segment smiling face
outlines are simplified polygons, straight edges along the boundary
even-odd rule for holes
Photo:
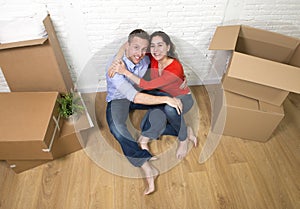
[[[150,45],[150,51],[152,55],[155,59],[159,61],[160,60],[165,59],[163,58],[167,57],[168,51],[170,50],[170,46],[166,44],[161,36],[156,36],[152,37]]]
[[[139,37],[136,36],[132,38],[128,44],[126,52],[128,54],[126,54],[129,60],[131,60],[134,64],[138,64],[144,57],[147,51],[148,45],[149,45],[149,41],[145,39],[143,39]]]

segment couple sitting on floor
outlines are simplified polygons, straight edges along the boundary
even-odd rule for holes
[[[178,137],[178,147],[176,153],[176,158],[181,159],[186,156],[188,149],[188,142],[192,141],[195,147],[197,144],[197,140],[191,128],[186,126],[183,115],[191,109],[194,102],[190,90],[186,85],[184,72],[181,64],[175,54],[175,48],[168,35],[161,31],[154,32],[150,37],[144,30],[138,29],[131,32],[128,37],[128,40],[120,49],[114,60],[107,71],[107,103],[106,118],[111,132],[114,136],[121,146],[123,152],[131,164],[137,167],[141,167],[145,174],[148,186],[143,194],[149,194],[155,191],[155,187],[154,182],[159,173],[157,169],[153,167],[150,161],[156,159],[150,152],[148,146],[148,142],[152,139],[156,139],[163,135],[173,135]],[[135,140],[127,129],[126,122],[130,111],[136,109],[148,109],[141,123],[141,135],[138,140]],[[146,52],[150,47],[150,53]]]

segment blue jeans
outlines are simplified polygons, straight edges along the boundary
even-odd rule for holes
[[[126,99],[120,99],[116,100],[113,100],[107,104],[106,115],[106,119],[111,132],[120,145],[124,154],[132,165],[139,167],[141,166],[153,156],[146,150],[142,150],[138,145],[136,141],[132,136],[128,130],[126,125],[126,121],[129,115],[129,110],[140,109],[150,109],[157,108],[163,110],[165,105],[149,105],[135,104]],[[167,130],[167,133],[176,133],[172,126],[169,126],[170,130]],[[149,93],[163,96],[161,95],[167,95],[159,92],[156,94],[154,91]]]
[[[177,97],[182,100],[183,108],[182,113],[178,116],[176,109],[170,106],[166,105],[162,108],[160,112],[158,111],[154,112],[153,110],[148,110],[141,123],[142,135],[150,138],[155,139],[162,135],[170,135],[177,136],[180,141],[184,141],[187,137],[187,127],[183,115],[191,109],[194,103],[193,99],[191,94],[187,94],[185,95],[181,95]],[[161,121],[162,119],[159,115],[164,113],[166,116],[165,123]]]

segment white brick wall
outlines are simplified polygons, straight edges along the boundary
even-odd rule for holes
[[[136,28],[143,28],[150,33],[156,30],[162,30],[168,33],[172,38],[177,47],[178,54],[185,67],[186,73],[190,84],[213,82],[219,76],[211,70],[211,61],[213,54],[207,48],[216,26],[224,24],[244,24],[293,36],[300,37],[300,0],[266,0],[262,1],[256,0],[168,0],[163,1],[157,0],[142,1],[132,0],[68,0],[64,1],[52,0],[0,0],[0,20],[11,17],[44,14],[48,11],[50,13],[65,56],[74,80],[80,79],[80,86],[94,90],[98,87],[98,90],[105,90],[105,67],[108,60],[125,39],[130,31]],[[0,77],[0,91],[3,84]]]

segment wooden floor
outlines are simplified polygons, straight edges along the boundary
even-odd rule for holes
[[[114,155],[97,159],[97,152],[90,156],[85,149],[74,153],[63,158],[55,160],[19,174],[15,174],[7,165],[5,161],[0,161],[0,209],[177,209],[217,209],[221,208],[252,209],[296,209],[300,207],[300,95],[290,94],[284,105],[286,115],[268,142],[263,143],[226,136],[222,137],[220,144],[212,156],[203,164],[198,163],[200,152],[206,140],[210,125],[210,105],[208,95],[203,86],[192,87],[193,94],[199,107],[198,124],[194,129],[198,130],[198,137],[200,144],[197,148],[191,149],[186,158],[180,162],[175,162],[171,168],[161,173],[156,182],[157,191],[148,197],[142,195],[146,183],[140,178],[122,177],[119,173],[129,168],[126,164],[124,170],[115,165]],[[96,115],[98,115],[99,128],[104,140],[115,150],[120,151],[118,145],[110,134],[105,121],[105,93],[99,93],[96,97]],[[152,152],[159,154],[176,144],[176,140],[172,137],[163,137],[161,141],[154,141],[151,145]],[[139,120],[143,112],[134,113],[133,120]],[[106,168],[107,164],[116,168],[113,172]],[[104,161],[108,162],[103,168],[100,164]],[[175,158],[175,150],[174,154],[169,158]]]

